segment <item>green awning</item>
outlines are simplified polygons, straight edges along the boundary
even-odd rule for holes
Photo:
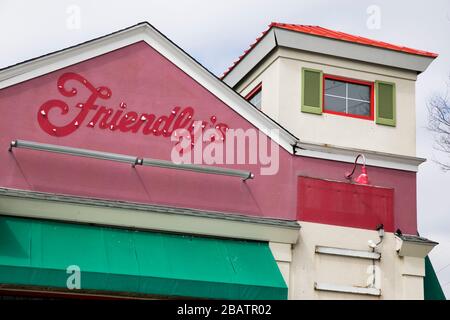
[[[226,299],[287,299],[287,287],[267,243],[228,240],[126,230],[103,227],[62,223],[0,216],[0,284],[46,288],[65,288],[68,277],[67,268],[73,265],[79,266],[81,273],[81,290],[155,295],[160,296]]]
[[[441,287],[438,279],[432,264],[428,256],[425,259],[425,267],[424,290],[424,300],[446,300],[445,295]]]

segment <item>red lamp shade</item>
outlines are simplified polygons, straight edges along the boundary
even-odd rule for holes
[[[355,179],[355,183],[359,184],[368,185],[369,183],[369,179],[367,174],[367,170],[365,166],[363,166],[362,169],[362,173]]]
[[[347,179],[351,180],[354,173],[356,169],[357,163],[359,158],[362,157],[363,159],[362,173],[354,180],[355,183],[360,184],[367,185],[369,184],[369,180],[366,167],[365,165],[366,161],[365,156],[362,154],[361,154],[357,156],[355,162],[353,169],[351,173],[347,173],[346,176]]]

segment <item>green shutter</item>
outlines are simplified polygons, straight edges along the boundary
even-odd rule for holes
[[[322,114],[323,108],[323,71],[318,70],[303,68],[302,71],[302,102],[301,111],[303,112],[317,114]]]
[[[379,124],[391,126],[396,126],[396,88],[394,83],[384,82],[380,81],[376,81],[376,116],[376,123]]]

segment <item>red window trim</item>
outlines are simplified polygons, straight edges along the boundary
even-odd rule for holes
[[[349,78],[325,74],[323,77],[323,113],[325,113],[347,117],[373,121],[375,119],[374,104],[374,82],[370,82]],[[326,110],[325,105],[325,83],[326,79],[341,81],[358,84],[366,85],[370,87],[370,116],[365,116],[349,114],[342,112],[338,112],[334,111]]]
[[[245,96],[245,99],[248,101],[252,99],[257,93],[262,90],[262,82],[260,83],[252,90]]]

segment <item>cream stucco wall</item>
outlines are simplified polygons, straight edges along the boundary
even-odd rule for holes
[[[410,156],[416,156],[415,84],[416,76],[414,72],[386,67],[339,58],[284,48],[280,48],[273,53],[237,86],[236,90],[244,96],[258,84],[263,82],[262,110],[298,137],[301,141],[403,155]],[[303,67],[318,69],[328,74],[372,82],[379,80],[395,83],[397,92],[397,127],[378,125],[373,121],[329,114],[315,115],[301,112],[301,71]]]
[[[298,242],[295,246],[276,244],[271,244],[272,252],[289,287],[289,298],[297,300],[324,299],[370,299],[374,300],[383,299],[412,299],[423,300],[424,258],[401,257],[397,254],[395,235],[387,232],[382,242],[375,251],[381,253],[381,260],[376,260],[316,253],[317,246],[372,252],[367,241],[379,242],[378,233],[374,231],[302,222]],[[376,288],[381,290],[381,296],[323,291],[315,289],[315,283],[328,284],[349,287],[364,288],[373,280],[373,261],[375,261],[376,279]],[[287,251],[291,247],[291,254]]]

